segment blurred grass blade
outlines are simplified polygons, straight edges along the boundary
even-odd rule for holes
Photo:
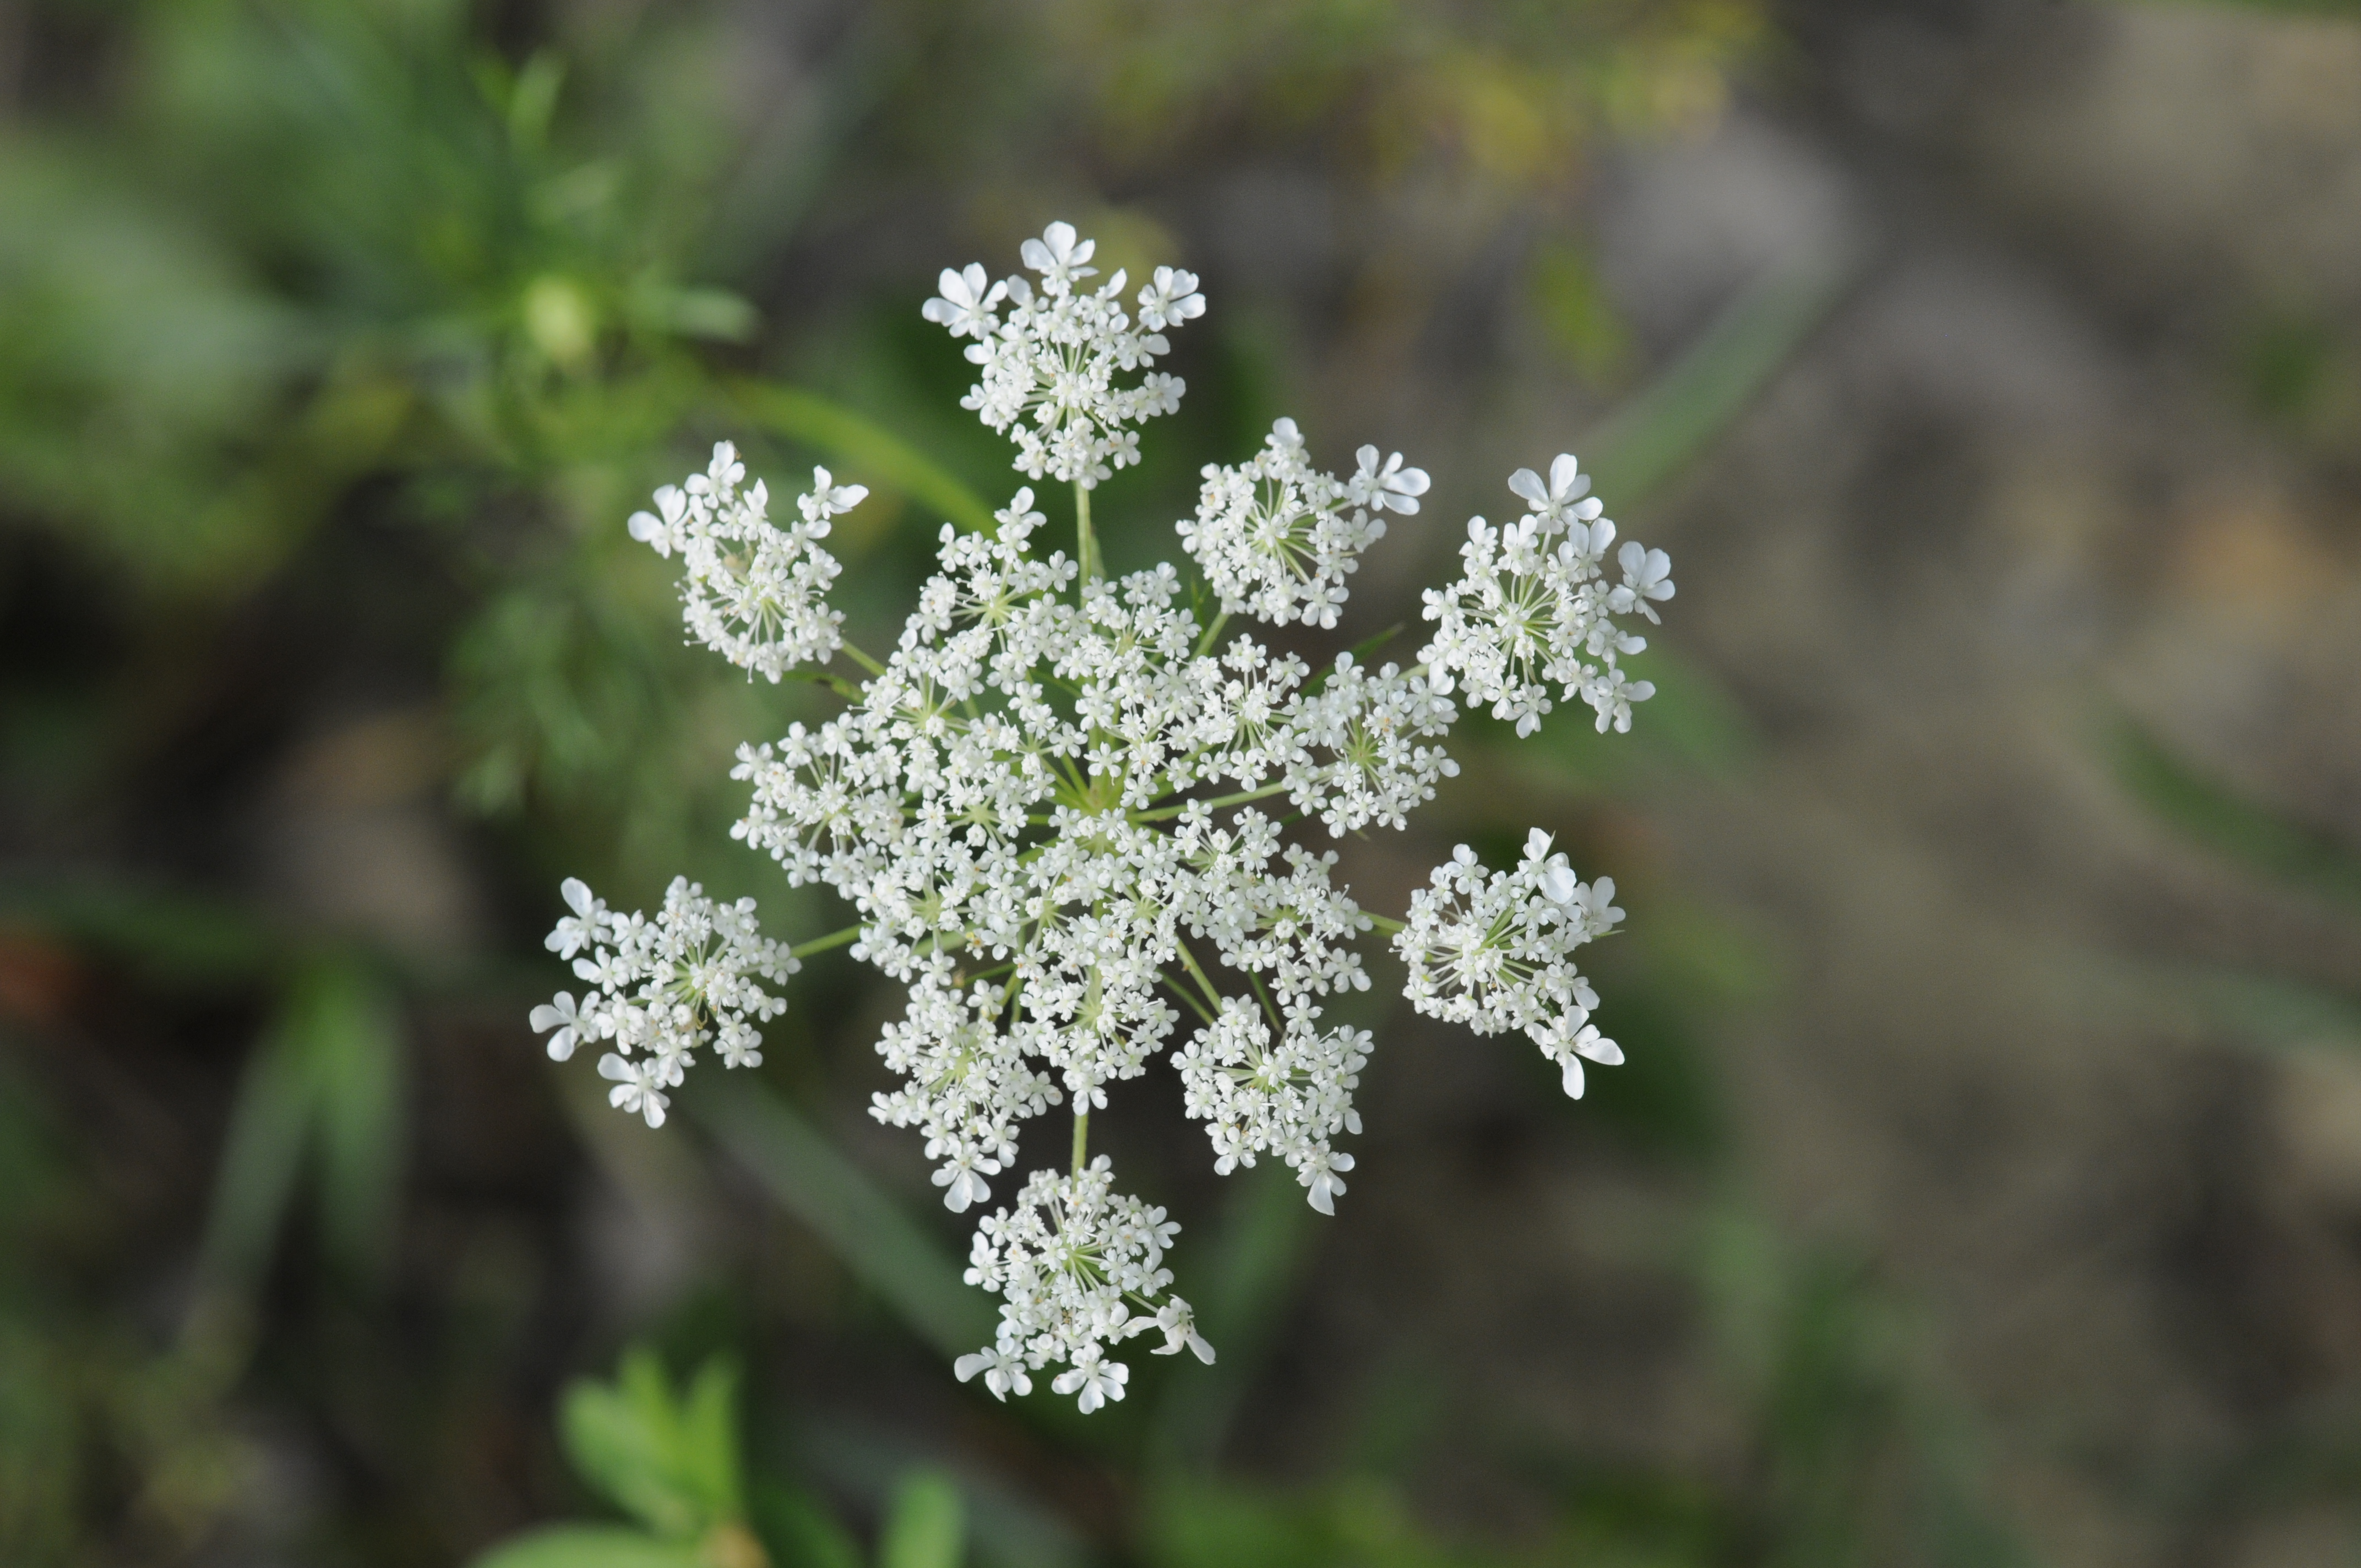
[[[1306,1258],[1312,1212],[1291,1173],[1273,1162],[1251,1173],[1234,1176],[1220,1230],[1207,1262],[1206,1285],[1198,1298],[1200,1327],[1219,1355],[1213,1366],[1184,1368],[1188,1376],[1172,1380],[1158,1409],[1152,1449],[1155,1463],[1164,1468],[1202,1469],[1212,1465],[1236,1410],[1268,1354]]]
[[[159,981],[181,985],[248,981],[267,970],[283,951],[283,945],[261,921],[228,901],[129,883],[79,878],[50,883],[0,883],[0,914],[83,946],[99,948]]]
[[[316,1141],[320,1164],[321,1221],[329,1253],[365,1284],[382,1274],[392,1234],[404,1132],[402,1042],[393,1001],[380,980],[356,959],[324,955],[306,961],[289,981],[277,1018],[255,1048],[242,1079],[219,1168],[204,1246],[207,1271],[236,1288],[250,1289],[258,1283],[292,1202],[305,1149]]]
[[[407,1120],[405,1047],[396,999],[377,975],[357,960],[322,959],[309,979],[308,1019],[319,1134],[322,1227],[330,1254],[357,1283],[373,1284],[382,1279],[391,1263]]]
[[[1775,272],[1742,292],[1677,360],[1586,439],[1587,465],[1597,478],[1596,489],[1616,508],[1627,507],[1658,488],[1700,454],[1751,402],[1837,303],[1858,274],[1858,262],[1848,254],[1813,259]]]
[[[898,1487],[881,1534],[876,1568],[959,1568],[964,1557],[964,1526],[961,1497],[954,1483],[938,1472],[921,1471],[906,1477]]]
[[[796,1112],[759,1082],[741,1081],[692,1107],[728,1150],[752,1171],[774,1198],[830,1245],[845,1265],[918,1335],[945,1355],[964,1354],[992,1338],[994,1316],[984,1296],[963,1286],[960,1265],[935,1239]]]
[[[203,1253],[207,1274],[242,1292],[258,1285],[289,1207],[302,1151],[313,1116],[316,1084],[309,1068],[307,1048],[292,1008],[285,1008],[251,1053],[240,1081],[215,1181]]]
[[[2361,856],[2307,830],[2268,809],[2241,797],[2186,765],[2136,720],[2118,715],[2106,740],[2118,782],[2140,803],[2187,837],[2267,876],[2361,908]]]
[[[992,508],[965,485],[917,449],[863,416],[806,389],[748,379],[733,383],[729,389],[731,406],[742,416],[769,432],[815,449],[846,465],[842,477],[884,485],[935,510],[964,530],[990,533],[995,527]]]
[[[535,1530],[508,1541],[476,1559],[470,1568],[712,1568],[696,1541],[663,1541],[623,1526],[561,1525]]]

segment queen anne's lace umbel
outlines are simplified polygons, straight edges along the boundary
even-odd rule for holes
[[[941,529],[937,569],[883,662],[847,645],[826,596],[839,567],[819,543],[865,492],[819,471],[783,527],[731,449],[630,521],[632,535],[681,560],[687,628],[734,663],[769,678],[841,656],[867,673],[837,717],[740,750],[734,774],[752,793],[734,836],[849,903],[857,924],[793,952],[759,936],[751,902],[720,906],[677,881],[656,919],[613,915],[577,881],[550,944],[593,989],[533,1010],[555,1058],[599,1041],[614,1102],[657,1124],[696,1047],[749,1066],[797,954],[840,944],[908,988],[908,1006],[877,1045],[901,1086],[874,1097],[873,1116],[918,1133],[950,1211],[984,1205],[1017,1160],[1022,1124],[1061,1104],[1074,1113],[1071,1169],[1038,1170],[978,1227],[968,1279],[1003,1298],[997,1342],[956,1364],[999,1398],[1028,1392],[1038,1370],[1088,1411],[1123,1396],[1130,1372],[1112,1353],[1142,1332],[1213,1359],[1163,1260],[1179,1225],[1114,1187],[1109,1161],[1086,1157],[1088,1116],[1168,1053],[1223,1173],[1268,1156],[1285,1164],[1323,1214],[1345,1191],[1371,1034],[1324,1021],[1329,998],[1369,987],[1357,946],[1377,927],[1392,933],[1417,1010],[1488,1033],[1524,1029],[1581,1094],[1582,1063],[1620,1060],[1588,1018],[1598,1002],[1571,955],[1620,920],[1610,881],[1582,884],[1538,829],[1512,872],[1487,872],[1463,846],[1399,922],[1366,913],[1334,878],[1335,853],[1301,840],[1404,823],[1457,769],[1444,749],[1460,691],[1529,733],[1550,709],[1552,684],[1619,730],[1653,689],[1618,664],[1645,644],[1618,622],[1673,597],[1666,557],[1627,543],[1606,575],[1614,532],[1572,455],[1510,480],[1527,514],[1505,530],[1471,522],[1461,579],[1426,596],[1434,637],[1411,669],[1339,655],[1323,670],[1224,628],[1231,616],[1333,629],[1360,555],[1428,489],[1426,474],[1364,446],[1349,479],[1317,470],[1290,420],[1243,466],[1206,468],[1198,512],[1178,528],[1222,612],[1201,625],[1170,565],[1109,580],[1096,570],[1088,492],[1137,455],[1137,423],[1176,406],[1181,383],[1149,367],[1205,303],[1191,274],[1162,267],[1126,306],[1123,274],[1083,294],[1093,246],[1060,223],[1023,248],[1038,283],[947,269],[924,314],[970,344],[980,378],[965,404],[1017,444],[1016,468],[1075,486],[1079,554],[1042,548],[1035,492],[1019,488],[988,536]]]

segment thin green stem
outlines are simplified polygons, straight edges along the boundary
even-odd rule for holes
[[[1209,1025],[1214,1022],[1214,1015],[1186,985],[1168,972],[1159,971],[1159,976],[1179,998],[1203,1021]]]
[[[1229,618],[1225,610],[1218,614],[1207,628],[1195,650],[1195,655],[1202,657],[1211,649]]]
[[[1252,791],[1205,800],[1202,804],[1210,810],[1251,802],[1282,793],[1289,787],[1281,782]],[[1130,820],[1136,823],[1146,823],[1162,820],[1180,815],[1193,803],[1184,802],[1180,805],[1132,814]]]
[[[1246,974],[1261,1005],[1272,1030],[1274,1038],[1284,1038],[1285,1028],[1278,1011],[1274,1006],[1257,974],[1249,969]]]
[[[1074,486],[1078,535],[1078,564],[1081,583],[1086,585],[1102,576],[1091,516],[1089,488],[1077,479]]]
[[[1087,1151],[1089,1112],[1079,1108],[1075,1113],[1072,1146],[1072,1173],[1077,1179],[1084,1172]]]
[[[860,938],[862,927],[855,925],[790,948],[791,955],[799,959],[850,944]]]
[[[1211,1006],[1218,1012],[1222,1004],[1222,998],[1185,943],[1176,942],[1178,953],[1184,968],[1196,981]]]
[[[1408,928],[1404,922],[1365,910],[1361,912],[1378,929],[1392,934],[1400,932]]]
[[[873,675],[882,675],[885,670],[885,666],[848,641],[840,641],[840,649],[844,654]]]

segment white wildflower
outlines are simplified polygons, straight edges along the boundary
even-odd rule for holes
[[[1177,525],[1184,544],[1204,572],[1225,614],[1246,613],[1279,625],[1298,621],[1333,629],[1347,595],[1343,579],[1357,568],[1362,552],[1385,534],[1384,510],[1413,514],[1429,480],[1422,469],[1402,469],[1399,452],[1380,469],[1373,445],[1360,448],[1360,472],[1350,485],[1312,467],[1294,421],[1281,418],[1255,458],[1237,466],[1206,466],[1196,516]]]
[[[863,492],[820,471],[783,527],[727,443],[706,468],[631,519],[631,534],[681,563],[689,630],[740,666],[776,681],[794,664],[846,657],[866,678],[836,678],[843,710],[739,751],[733,776],[750,788],[734,836],[778,862],[789,885],[830,889],[854,924],[804,948],[840,946],[907,988],[906,1009],[876,1042],[894,1085],[873,1097],[872,1115],[918,1136],[948,1209],[981,1211],[968,1279],[1002,1298],[996,1343],[954,1364],[997,1398],[1030,1392],[1036,1371],[1088,1411],[1126,1395],[1125,1340],[1155,1332],[1160,1354],[1213,1357],[1164,1261],[1178,1229],[1161,1209],[1115,1192],[1109,1162],[1086,1157],[1088,1116],[1169,1053],[1220,1172],[1277,1158],[1324,1214],[1345,1191],[1371,1035],[1324,1016],[1337,993],[1367,989],[1360,947],[1378,921],[1333,880],[1338,857],[1303,839],[1400,827],[1458,769],[1442,745],[1466,699],[1530,731],[1550,709],[1553,685],[1620,729],[1650,690],[1618,663],[1644,644],[1614,623],[1672,598],[1669,560],[1629,543],[1604,576],[1616,537],[1572,456],[1510,481],[1529,513],[1504,530],[1471,523],[1461,580],[1427,597],[1433,640],[1411,669],[1339,653],[1323,665],[1202,625],[1170,565],[1113,579],[1038,538],[1048,520],[1032,488],[1018,489],[987,535],[940,530],[936,567],[882,661],[847,647],[827,594],[839,571],[820,543]],[[1135,458],[1137,424],[1178,403],[1180,383],[1153,371],[1170,329],[1203,313],[1195,277],[1159,267],[1126,314],[1120,273],[1089,294],[1093,246],[1060,223],[1023,247],[1038,282],[947,269],[923,314],[964,340],[981,376],[966,404],[1017,443],[1016,467],[1087,489]],[[598,1043],[612,1103],[657,1125],[697,1052],[752,1066],[796,955],[760,935],[752,901],[721,905],[678,880],[655,915],[619,915],[572,879],[548,944],[587,987],[532,1010],[554,1057]],[[1598,1001],[1570,955],[1620,920],[1611,881],[1583,882],[1538,831],[1513,872],[1488,872],[1464,847],[1394,923],[1416,1007],[1489,1034],[1524,1028],[1580,1094],[1584,1064],[1620,1060],[1588,1018]],[[1429,489],[1426,474],[1367,445],[1344,479],[1313,467],[1295,422],[1281,419],[1247,463],[1206,468],[1197,514],[1179,530],[1222,610],[1284,626],[1334,627],[1360,556]],[[1072,1169],[1015,1175],[1023,1124],[1061,1105],[1076,1117]]]
[[[1185,389],[1181,380],[1148,367],[1170,350],[1162,330],[1202,313],[1204,305],[1191,275],[1163,269],[1141,296],[1141,318],[1136,323],[1121,306],[1126,275],[1119,270],[1095,292],[1076,292],[1076,283],[1096,275],[1086,263],[1094,247],[1061,221],[1022,246],[1023,262],[1042,277],[1038,293],[1020,276],[984,288],[981,267],[942,276],[943,294],[926,307],[927,317],[975,340],[964,351],[981,377],[961,402],[994,431],[1012,435],[1019,450],[1013,465],[1036,481],[1047,476],[1091,488],[1137,459],[1137,424],[1176,409]],[[1143,371],[1130,386],[1116,379]]]
[[[664,555],[682,554],[684,618],[692,634],[736,665],[776,682],[789,667],[830,658],[840,643],[841,614],[824,604],[824,597],[840,573],[839,563],[816,543],[829,535],[832,518],[858,505],[868,495],[864,486],[836,486],[828,469],[815,469],[813,488],[797,500],[798,519],[783,530],[768,520],[768,488],[759,480],[749,489],[739,488],[744,471],[730,443],[717,444],[708,472],[655,492],[659,513],[634,513],[629,532]]]
[[[583,1023],[571,992],[558,992],[551,1003],[537,1005],[529,1016],[530,1026],[538,1034],[555,1029],[545,1046],[552,1059],[562,1061],[569,1059],[583,1034]]]
[[[1521,1028],[1564,1069],[1565,1092],[1578,1098],[1584,1082],[1577,1057],[1613,1066],[1621,1059],[1617,1047],[1586,1025],[1598,998],[1571,960],[1574,949],[1608,932],[1621,916],[1609,878],[1586,885],[1574,877],[1563,853],[1551,853],[1551,838],[1537,828],[1529,833],[1524,857],[1510,872],[1488,872],[1466,844],[1433,872],[1431,887],[1413,892],[1409,923],[1393,942],[1411,970],[1406,994],[1420,1013],[1466,1025],[1481,1036]]]
[[[1056,1392],[1075,1395],[1084,1414],[1123,1396],[1129,1368],[1104,1356],[1107,1349],[1142,1332],[1180,1330],[1182,1344],[1198,1343],[1189,1303],[1168,1293],[1172,1275],[1161,1266],[1164,1252],[1180,1228],[1159,1209],[1113,1192],[1110,1163],[1103,1155],[1074,1175],[1035,1172],[1013,1210],[1001,1210],[983,1221],[974,1238],[967,1280],[1004,1298],[996,1345],[960,1361],[961,1379],[988,1368],[1014,1387],[1023,1371],[1062,1363],[1070,1368],[1051,1384]],[[1210,1362],[1210,1345],[1198,1353]]]
[[[1615,538],[1615,525],[1603,518],[1572,455],[1558,455],[1546,486],[1532,469],[1520,469],[1510,484],[1531,509],[1519,521],[1496,530],[1480,518],[1470,521],[1460,580],[1425,594],[1424,618],[1438,624],[1422,656],[1442,693],[1464,685],[1473,705],[1489,705],[1493,718],[1515,722],[1520,737],[1531,734],[1553,707],[1549,685],[1592,707],[1599,731],[1629,729],[1631,705],[1654,695],[1653,683],[1631,680],[1619,666],[1619,658],[1645,650],[1645,640],[1617,626],[1611,617],[1637,610],[1653,622],[1657,618],[1650,603],[1672,598],[1669,557],[1628,543],[1623,551],[1624,583],[1609,585],[1600,565]]]
[[[1154,333],[1202,315],[1206,308],[1203,295],[1198,291],[1198,278],[1189,271],[1160,266],[1155,269],[1150,283],[1141,289],[1137,297],[1141,324]]]
[[[576,974],[593,987],[577,1002],[565,992],[533,1011],[530,1021],[536,1032],[555,1030],[548,1044],[549,1054],[563,1061],[580,1042],[612,1042],[618,1049],[600,1060],[599,1072],[619,1084],[609,1096],[616,1106],[644,1113],[651,1126],[662,1124],[666,1100],[657,1090],[678,1085],[682,1070],[698,1047],[709,1047],[730,1067],[760,1065],[759,1035],[753,1025],[776,1015],[785,1004],[763,986],[784,982],[801,964],[783,945],[761,937],[752,899],[719,905],[685,879],[675,880],[656,917],[614,916],[579,882],[569,878],[563,891],[577,915],[550,938],[552,950],[591,949],[573,961]]]

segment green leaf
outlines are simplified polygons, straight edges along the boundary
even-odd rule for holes
[[[730,387],[730,403],[739,414],[770,432],[817,449],[844,463],[852,477],[885,485],[934,510],[962,529],[990,533],[996,526],[992,509],[969,488],[915,448],[865,417],[806,389],[743,379]]]
[[[704,1559],[696,1541],[660,1540],[623,1526],[561,1525],[535,1530],[509,1541],[474,1560],[471,1568],[705,1568]]]
[[[583,1380],[570,1386],[560,1405],[560,1429],[569,1456],[584,1481],[660,1535],[675,1539],[696,1536],[719,1520],[709,1506],[710,1490],[691,1474],[694,1460],[683,1452],[679,1422],[666,1374],[656,1354],[643,1346],[626,1352],[613,1386]]]
[[[964,1523],[961,1497],[954,1483],[939,1473],[920,1471],[906,1478],[899,1486],[881,1534],[877,1568],[958,1568],[964,1555]]]
[[[759,1485],[753,1497],[754,1523],[774,1558],[774,1568],[862,1568],[862,1554],[852,1537],[821,1501],[801,1488],[779,1484]]]
[[[700,1369],[680,1403],[675,1436],[675,1465],[683,1483],[695,1490],[711,1519],[724,1521],[742,1519],[744,1513],[737,1423],[738,1368],[726,1358],[715,1357]]]

